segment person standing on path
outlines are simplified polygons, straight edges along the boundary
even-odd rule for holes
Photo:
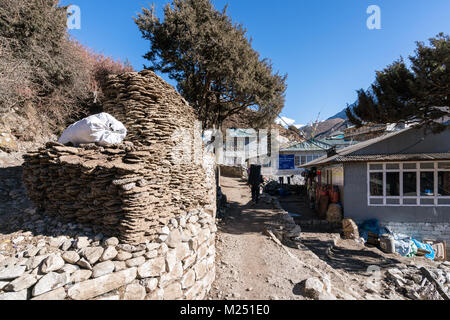
[[[253,163],[250,167],[250,171],[248,181],[249,185],[251,186],[252,200],[253,203],[256,204],[259,202],[260,194],[260,186],[263,181],[263,179],[261,173],[261,166],[259,165],[253,165]]]

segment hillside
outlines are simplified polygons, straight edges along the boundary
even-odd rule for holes
[[[103,98],[102,88],[108,75],[134,70],[129,65],[94,52],[71,38],[66,28],[67,13],[64,8],[58,6],[58,0],[41,1],[37,0],[1,0],[0,5],[0,149],[7,152],[17,151],[23,141],[34,142],[40,140],[48,140],[50,136],[59,134],[67,125],[88,115],[100,111]]]
[[[343,131],[347,127],[348,121],[344,119],[338,118],[333,118],[335,119],[330,119],[320,122],[316,125],[311,126],[311,125],[306,126],[301,129],[305,134],[307,138],[315,137],[318,138],[323,138],[328,136],[334,132]]]

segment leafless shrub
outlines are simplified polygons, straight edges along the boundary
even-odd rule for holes
[[[93,52],[69,37],[66,28],[66,12],[64,8],[58,6],[58,0],[0,0],[0,115],[14,112],[21,115],[31,121],[35,121],[38,128],[45,122],[45,126],[57,133],[68,123],[89,114],[93,108],[99,108],[102,96],[101,88],[108,74],[133,70],[130,66]]]

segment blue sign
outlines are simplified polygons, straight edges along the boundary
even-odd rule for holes
[[[279,170],[294,170],[295,168],[295,155],[279,155]]]

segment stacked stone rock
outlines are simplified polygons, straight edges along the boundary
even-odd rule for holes
[[[450,295],[450,262],[444,262],[432,267],[425,267],[417,265],[410,265],[408,266],[400,264],[398,268],[394,267],[386,270],[385,275],[386,281],[394,286],[398,292],[410,299],[415,300],[448,300]],[[432,281],[424,275],[424,269],[425,269],[434,280]]]
[[[159,245],[167,240],[176,251],[175,259],[164,256],[159,258],[169,259],[171,265],[178,265],[176,272],[169,266],[165,278],[161,275],[162,290],[168,282],[177,281],[184,277],[192,278],[192,274],[198,271],[181,270],[180,265],[184,265],[186,258],[191,265],[198,261],[197,269],[206,271],[199,271],[194,280],[202,281],[203,273],[207,273],[211,284],[213,278],[214,242],[214,222],[202,222],[209,231],[207,239],[199,233],[198,218],[192,217],[189,225],[180,217],[201,211],[215,221],[216,201],[213,157],[204,155],[200,134],[196,134],[196,116],[194,111],[174,89],[151,71],[127,73],[111,77],[105,90],[107,99],[104,105],[104,111],[109,113],[125,124],[128,130],[127,140],[119,146],[102,147],[91,144],[76,148],[52,142],[35,152],[31,152],[24,157],[23,179],[30,198],[38,207],[50,215],[67,222],[83,223],[106,235],[118,237],[123,243],[134,245],[145,243]],[[197,247],[198,237],[202,237],[202,242],[209,241],[206,247]],[[174,243],[182,238],[184,244],[178,247]],[[191,254],[186,254],[187,242]],[[176,229],[172,233],[170,225]],[[187,293],[185,297],[193,296]]]
[[[279,224],[275,226],[277,228],[272,230],[277,238],[281,241],[288,240],[292,240],[296,241],[301,239],[301,233],[302,231],[300,226],[296,224],[293,218],[287,211],[283,209],[279,201],[276,197],[267,194],[263,194],[264,198],[266,198],[268,202],[272,202],[275,208],[273,212],[277,213],[278,219]]]
[[[102,238],[101,234],[94,237],[80,236],[72,239],[66,236],[42,238],[36,243],[26,244],[29,237],[33,243],[35,238],[26,234],[20,236],[21,242],[17,243],[15,252],[9,257],[0,256],[0,300],[59,300],[68,299],[77,300],[100,299],[147,300],[178,299],[203,299],[209,290],[215,276],[215,267],[214,262],[215,220],[206,212],[197,210],[175,218],[158,233],[159,241],[133,245],[121,243],[117,238]]]

